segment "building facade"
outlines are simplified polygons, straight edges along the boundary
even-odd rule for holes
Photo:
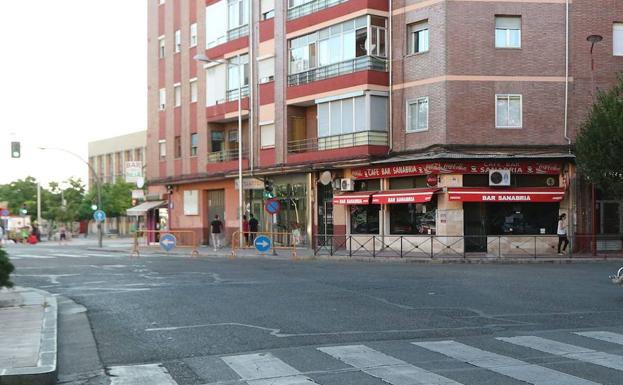
[[[623,3],[593,0],[579,4],[558,0],[535,1],[373,0],[155,0],[149,2],[149,111],[147,145],[147,173],[150,183],[166,188],[171,229],[193,230],[207,243],[211,218],[217,213],[223,218],[229,235],[238,228],[238,151],[242,145],[244,211],[260,218],[261,229],[287,233],[300,232],[299,243],[313,247],[326,240],[323,236],[380,236],[384,248],[393,237],[443,236],[460,238],[459,251],[491,251],[487,236],[555,235],[558,215],[568,212],[573,230],[589,233],[586,218],[594,216],[590,209],[579,204],[580,189],[574,167],[573,138],[591,103],[591,90],[615,83],[617,70],[623,69]],[[263,183],[270,180],[282,209],[274,219],[263,213]],[[587,36],[596,34],[604,37],[591,51]],[[240,97],[243,135],[238,135],[238,101]],[[203,54],[209,61],[194,58]]]
[[[119,179],[125,180],[126,176],[126,162],[140,162],[141,169],[145,163],[146,151],[146,131],[139,131],[133,133],[90,142],[88,144],[88,155],[89,163],[93,169],[89,171],[89,186],[96,186],[96,179],[100,180],[102,184],[110,183],[114,183]],[[136,218],[128,217],[120,218],[107,218],[105,225],[105,231],[123,235],[129,233],[133,224],[136,222]],[[93,222],[90,232],[97,232],[96,226]],[[97,172],[97,179],[93,171]]]

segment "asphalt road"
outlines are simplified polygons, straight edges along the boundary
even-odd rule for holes
[[[7,247],[17,269],[14,280],[17,285],[36,287],[68,298],[87,308],[99,356],[113,384],[142,384],[132,377],[148,378],[151,385],[245,384],[396,385],[420,384],[435,385],[517,385],[521,384],[558,385],[623,384],[623,290],[611,284],[607,279],[623,262],[556,264],[432,264],[299,261],[264,259],[187,258],[161,255],[131,259],[124,253],[90,251],[83,247],[44,245]]]

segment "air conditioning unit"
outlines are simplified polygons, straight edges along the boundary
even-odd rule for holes
[[[503,170],[489,170],[489,186],[510,186],[511,180],[511,175],[510,170],[501,169]]]
[[[353,191],[354,189],[354,183],[352,179],[348,178],[342,178],[340,181],[340,190],[343,191]]]

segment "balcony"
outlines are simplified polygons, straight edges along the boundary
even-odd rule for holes
[[[298,18],[339,4],[343,3],[348,0],[315,0],[289,9],[287,17],[289,21],[290,20]]]
[[[238,98],[238,90],[237,88],[235,89],[226,91],[226,102],[236,101]],[[249,95],[249,89],[248,85],[244,85],[246,86],[241,87],[240,91],[241,95],[241,98],[248,97]]]
[[[249,26],[250,25],[246,24],[239,27],[227,31],[226,41],[229,41],[234,40],[247,35],[249,34]]]
[[[224,150],[215,152],[209,152],[207,155],[207,163],[220,163],[232,161],[238,161],[238,149],[228,149]],[[243,149],[242,154],[242,159],[247,159],[248,151]]]
[[[306,71],[288,75],[288,86],[295,86],[321,80],[362,71],[373,71],[388,72],[388,64],[386,59],[369,56],[363,56],[321,67],[311,69]]]
[[[359,146],[388,146],[388,136],[387,132],[375,131],[364,131],[318,138],[309,138],[301,140],[288,141],[288,153],[296,153],[331,150],[349,148]]]

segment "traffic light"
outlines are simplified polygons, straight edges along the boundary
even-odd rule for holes
[[[264,182],[264,187],[265,191],[270,192],[274,191],[273,190],[273,181],[270,179],[265,179]]]
[[[11,157],[14,158],[20,158],[21,156],[21,149],[20,142],[11,142]]]

